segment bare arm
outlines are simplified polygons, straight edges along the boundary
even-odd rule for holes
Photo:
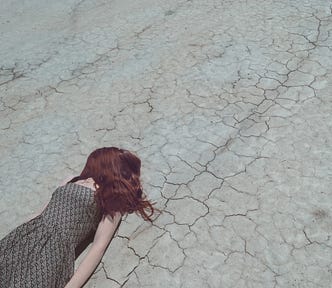
[[[87,280],[96,268],[100,261],[109,243],[110,242],[121,219],[121,214],[117,213],[113,219],[110,217],[106,217],[99,223],[94,239],[92,246],[74,274],[71,279],[64,288],[77,288],[81,287]]]

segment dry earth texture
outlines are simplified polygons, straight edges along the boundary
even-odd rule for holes
[[[0,12],[0,132],[1,236],[5,235],[43,205],[64,178],[79,173],[88,154],[97,147],[118,146],[132,150],[139,155],[143,163],[142,171],[145,191],[163,212],[151,226],[133,214],[126,218],[95,273],[85,287],[132,288],[136,287],[227,288],[331,287],[332,279],[332,196],[332,100],[332,8],[330,1],[320,0],[215,0],[193,1],[129,0],[28,0],[2,0]]]

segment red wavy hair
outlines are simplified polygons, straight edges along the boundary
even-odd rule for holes
[[[102,216],[110,215],[112,218],[116,212],[120,212],[122,215],[135,212],[143,217],[144,220],[152,221],[151,217],[154,213],[154,209],[152,205],[143,194],[140,179],[140,175],[141,161],[137,156],[127,150],[121,149],[114,147],[104,147],[94,151],[89,155],[85,166],[80,175],[71,179],[68,183],[90,178],[94,179],[96,191],[96,200]]]

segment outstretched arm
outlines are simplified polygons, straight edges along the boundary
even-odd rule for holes
[[[87,254],[70,280],[64,288],[77,288],[81,287],[87,280],[96,268],[100,261],[119,224],[121,219],[121,214],[117,212],[113,219],[108,216],[103,219],[99,224],[91,247]]]

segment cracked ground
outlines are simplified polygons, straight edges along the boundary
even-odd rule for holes
[[[32,212],[40,209],[61,181],[80,172],[89,153],[94,149],[105,146],[119,146],[136,152],[143,161],[142,175],[145,192],[162,212],[151,226],[133,214],[125,218],[101,263],[85,287],[179,287],[183,288],[298,287],[305,288],[330,287],[332,280],[332,149],[332,8],[330,0],[259,0],[219,1],[103,0],[15,1],[3,0],[0,15],[0,131],[1,237],[26,220]]]

